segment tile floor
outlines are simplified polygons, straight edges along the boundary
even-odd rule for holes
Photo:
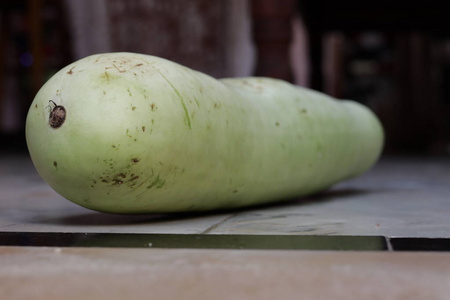
[[[321,194],[282,204],[232,211],[201,214],[183,214],[124,216],[98,213],[73,204],[57,194],[38,176],[28,157],[23,156],[0,157],[0,231],[17,232],[89,232],[112,233],[161,233],[184,234],[235,234],[262,235],[266,234],[285,235],[345,235],[405,237],[450,238],[450,158],[385,158],[369,172],[358,178],[337,185],[330,190]]]

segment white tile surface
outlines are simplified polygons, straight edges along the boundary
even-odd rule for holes
[[[221,213],[125,216],[104,214],[91,211],[71,203],[54,192],[36,173],[28,157],[24,156],[10,156],[0,158],[0,231],[67,232],[165,233],[254,234],[315,235],[380,235],[392,237],[450,237],[450,158],[428,159],[384,158],[374,169],[360,177],[340,184],[320,195],[282,204]]]
[[[202,233],[231,215],[229,214],[207,214],[187,215],[183,214],[171,215],[145,215],[133,216],[104,214],[86,209],[67,200],[52,190],[38,175],[28,157],[24,156],[0,157],[0,231],[17,232],[93,232],[148,233],[171,233],[194,234]]]
[[[385,158],[371,171],[358,178],[339,184],[329,191],[317,196],[295,203],[258,209],[239,213],[228,220],[212,233],[221,234],[260,234],[345,235],[381,235],[391,237],[450,237],[450,162],[449,158],[441,159],[389,159]]]

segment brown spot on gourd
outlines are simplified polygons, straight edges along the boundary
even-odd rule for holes
[[[57,167],[57,162],[55,161],[54,160],[53,164],[56,169]]]
[[[139,176],[135,176],[131,178],[130,177],[130,181],[133,181],[139,178]]]
[[[75,67],[75,66],[71,68],[67,73],[67,74],[72,75],[73,74],[73,70]]]
[[[153,102],[150,106],[151,106],[151,110],[154,111],[158,108],[156,106]]]
[[[127,72],[125,71],[127,70],[122,70],[119,68],[114,64],[113,63],[113,67],[119,71],[121,73]],[[116,62],[115,60],[114,62]]]
[[[136,163],[135,164],[139,162],[140,160],[137,158],[133,158],[131,159],[132,163]]]
[[[133,112],[136,108],[135,106],[132,106],[131,110],[132,109]]]
[[[130,133],[129,129],[126,129],[126,136],[130,138],[132,138],[132,134],[131,136]]]
[[[145,132],[145,126],[142,126],[142,131]]]
[[[275,123],[276,126],[280,126],[280,123],[278,122]]]
[[[123,184],[123,181],[119,179],[115,179],[117,178],[113,179],[113,185],[119,185]]]
[[[36,103],[34,107],[37,108],[38,108],[38,105]]]
[[[144,65],[143,64],[143,63],[139,63],[139,64],[134,65],[137,67]]]
[[[110,79],[110,77],[107,71],[106,70],[102,76],[101,74],[101,78],[106,79],[106,81],[109,81]]]
[[[59,128],[65,122],[66,116],[66,110],[64,106],[58,105],[54,102],[50,100],[55,106],[50,113],[49,118],[49,125],[53,128]]]
[[[116,146],[115,145],[111,145],[112,148],[116,148]]]

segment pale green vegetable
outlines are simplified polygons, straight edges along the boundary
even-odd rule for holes
[[[54,190],[69,200],[93,210],[116,213],[148,213],[220,209],[247,206],[295,198],[325,189],[342,180],[356,176],[369,169],[379,157],[383,142],[383,130],[375,115],[365,107],[352,101],[339,101],[317,92],[295,86],[279,80],[264,78],[243,78],[218,80],[161,58],[131,53],[111,53],[91,56],[75,62],[61,70],[44,85],[35,97],[27,117],[26,134],[30,155],[39,173]]]

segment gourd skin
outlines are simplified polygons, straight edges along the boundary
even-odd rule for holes
[[[338,182],[358,175],[369,169],[379,157],[383,143],[383,130],[379,121],[369,109],[353,101],[338,101],[321,93],[298,87],[282,81],[268,78],[242,78],[217,80],[201,73],[157,57],[130,53],[110,53],[90,56],[73,63],[59,71],[38,92],[29,110],[26,126],[26,136],[30,154],[38,173],[54,190],[69,200],[90,209],[113,213],[144,213],[211,210],[233,208],[284,200],[305,195],[325,189]],[[55,105],[64,107],[66,115],[62,126],[55,128],[49,125],[49,115]]]

